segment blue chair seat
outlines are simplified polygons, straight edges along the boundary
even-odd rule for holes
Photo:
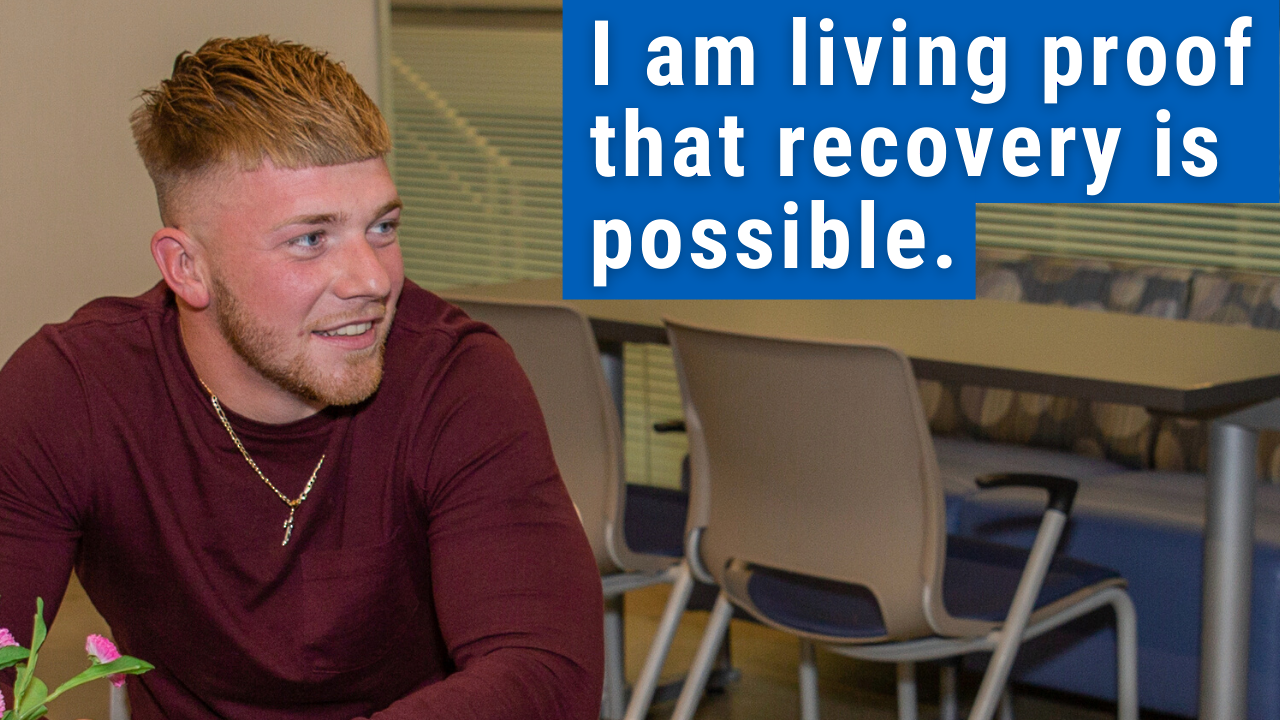
[[[675,558],[684,557],[684,536],[689,500],[688,491],[634,484],[627,484],[627,501],[624,532],[628,546],[632,551]],[[709,610],[713,607],[718,591],[717,587],[696,581],[686,607],[692,610]],[[735,609],[734,618],[755,621],[750,615]]]
[[[684,491],[627,483],[624,535],[628,546],[633,552],[677,558],[683,556],[685,528],[690,494]]]
[[[807,633],[850,639],[879,637],[886,634],[879,606],[873,594],[864,586],[755,566],[748,570],[747,592],[756,609],[774,622]],[[958,617],[998,622],[1005,618],[1029,554],[1028,550],[970,538],[949,536],[943,584],[943,599],[949,613]],[[1119,577],[1115,571],[1071,558],[1057,557],[1051,564],[1036,604],[1037,609],[1049,605],[1093,584]]]
[[[998,622],[1006,617],[1029,554],[1025,549],[978,539],[949,535],[947,543],[947,557],[943,581],[943,600],[948,612],[957,617]],[[1092,585],[1121,577],[1118,572],[1071,557],[1059,556],[1052,561],[1036,601],[1037,610]]]

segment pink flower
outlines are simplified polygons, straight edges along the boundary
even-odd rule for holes
[[[12,646],[17,646],[18,644],[10,631],[5,628],[0,628],[0,648]],[[0,703],[2,703],[3,699],[0,699]]]
[[[2,715],[6,712],[6,708],[4,700],[3,692],[0,692],[0,715]]]
[[[111,662],[122,656],[112,641],[100,635],[92,634],[86,637],[86,651],[95,664],[103,664]],[[114,674],[108,676],[108,680],[116,687],[122,687],[125,682],[124,674]]]

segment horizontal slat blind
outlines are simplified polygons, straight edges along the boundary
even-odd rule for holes
[[[683,418],[679,389],[670,348],[666,346],[646,344],[627,344],[624,349],[625,393],[626,475],[629,482],[679,488],[681,463],[688,446],[686,434],[681,433],[654,433],[653,423]]]
[[[561,269],[561,141],[560,32],[547,30],[403,25],[392,27],[392,53],[397,183],[405,205],[401,233],[407,275],[427,287],[436,288],[557,275]]]
[[[1280,204],[978,204],[976,208],[976,237],[979,245],[1064,255],[1120,258],[1144,262],[1280,273]]]
[[[397,182],[406,205],[401,236],[408,276],[432,289],[556,275],[561,272],[561,32],[527,27],[485,27],[469,21],[465,26],[400,23],[392,28],[392,56]],[[1272,204],[979,204],[976,209],[976,234],[979,245],[1064,255],[1121,258],[1151,263],[1227,268],[1280,273],[1280,206]],[[625,350],[625,418],[628,481],[672,486],[678,483],[680,460],[688,447],[682,434],[653,434],[652,422],[680,417],[680,402],[669,350],[660,346],[628,345]]]
[[[431,289],[560,275],[561,267],[561,32],[524,26],[496,13],[452,17],[462,24],[393,21],[391,58],[397,184],[406,207],[402,216],[401,241],[408,277]],[[681,463],[688,444],[682,434],[655,434],[652,423],[682,416],[670,350],[662,346],[628,345],[624,348],[626,475],[629,482],[678,487]],[[487,19],[498,21],[495,27],[483,26]]]

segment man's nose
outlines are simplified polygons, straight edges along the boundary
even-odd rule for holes
[[[345,242],[343,250],[338,259],[339,265],[339,273],[334,284],[334,293],[344,299],[361,297],[382,298],[387,296],[391,289],[391,278],[377,250],[362,237]]]

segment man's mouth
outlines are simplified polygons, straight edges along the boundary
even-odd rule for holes
[[[315,331],[315,334],[323,337],[346,336],[356,336],[361,335],[371,330],[373,326],[373,322],[369,321],[353,323],[328,331]]]

